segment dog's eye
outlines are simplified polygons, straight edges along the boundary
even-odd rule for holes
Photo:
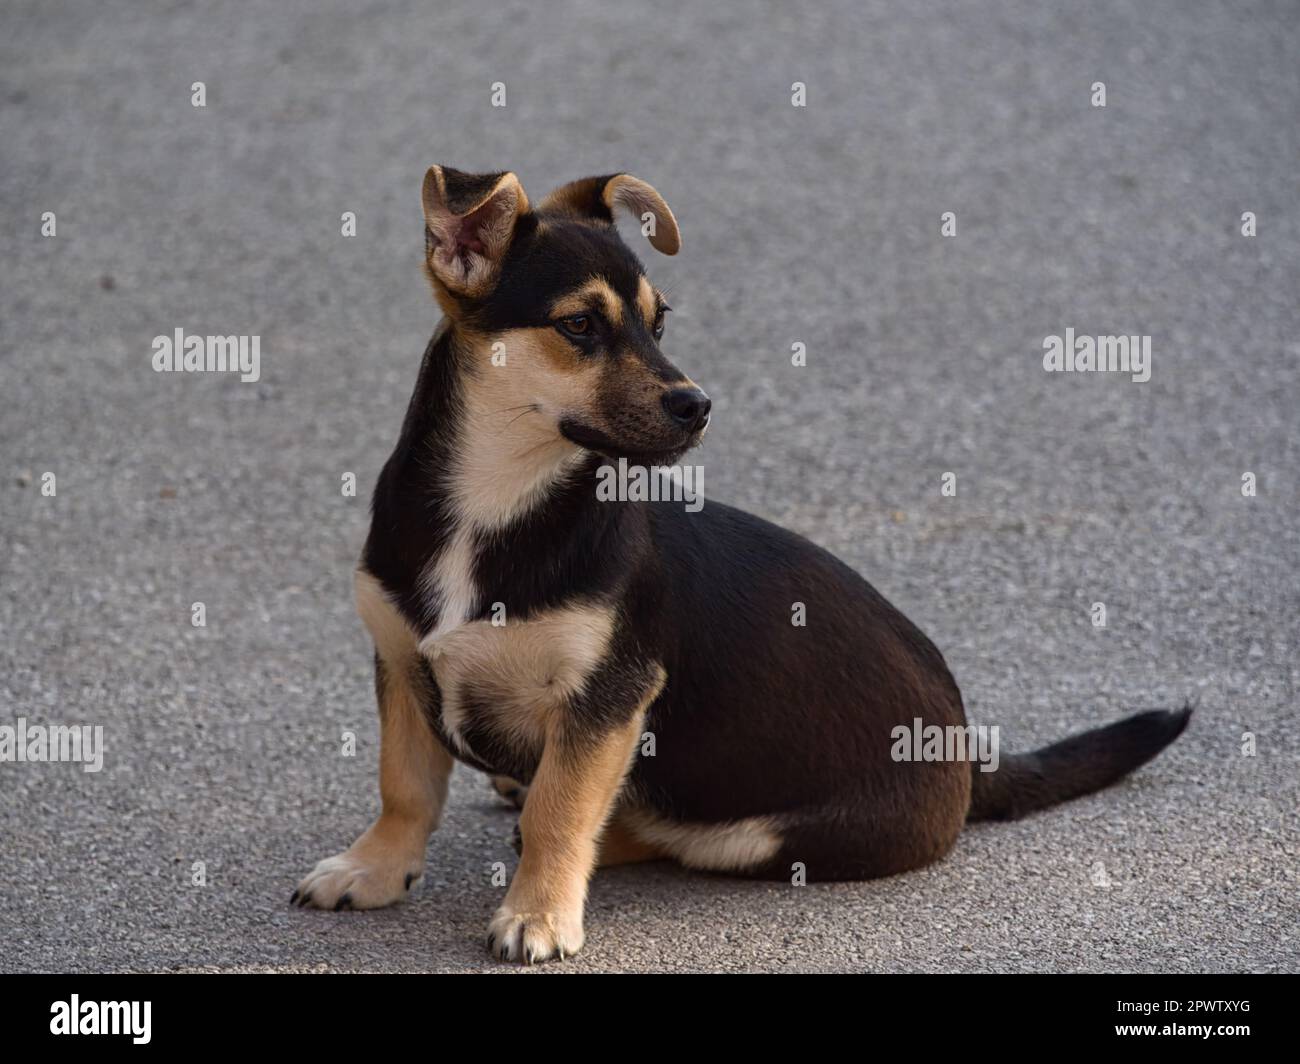
[[[590,333],[592,326],[590,315],[575,315],[560,319],[557,323],[561,330],[573,336],[582,336]]]
[[[666,312],[670,309],[665,305],[661,305],[657,311],[652,326],[652,331],[653,335],[656,340],[660,339],[664,333],[666,321]]]

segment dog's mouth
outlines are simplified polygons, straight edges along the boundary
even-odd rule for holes
[[[697,443],[703,434],[704,425],[698,430],[683,436],[678,443],[667,447],[647,447],[637,444],[619,442],[599,430],[571,419],[564,419],[559,424],[559,431],[564,438],[577,445],[610,459],[624,458],[629,462],[648,466],[655,465],[671,465],[683,454]]]

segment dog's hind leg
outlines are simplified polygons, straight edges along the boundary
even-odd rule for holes
[[[603,868],[626,864],[664,859],[670,856],[658,847],[636,836],[626,821],[615,813],[601,835],[597,851],[596,868]],[[523,849],[522,828],[516,823],[511,839],[511,844],[517,854],[522,856]]]
[[[781,845],[768,859],[737,871],[742,875],[756,878],[806,882],[873,879],[910,871],[939,860],[951,850],[963,826],[970,793],[970,762],[963,760],[899,765],[896,786],[884,793],[847,794],[836,803],[787,812],[773,818]]]
[[[600,868],[663,859],[670,856],[658,847],[634,834],[625,818],[616,812],[606,827],[600,841],[597,864]]]
[[[491,776],[491,783],[497,794],[517,809],[523,810],[528,791],[527,785],[520,783],[512,778],[505,776]]]
[[[426,717],[425,701],[433,696],[417,668],[414,640],[374,580],[362,571],[357,579],[358,607],[376,642],[376,684],[381,730],[380,772],[381,816],[343,853],[323,860],[301,881],[291,900],[299,905],[328,909],[378,908],[402,899],[423,873],[427,840],[440,818],[453,765],[452,757],[434,735]]]

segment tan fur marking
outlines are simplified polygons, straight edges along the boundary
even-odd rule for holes
[[[552,327],[536,327],[538,328],[512,330],[493,338],[502,343],[507,356],[512,349],[523,347],[530,360],[524,363],[525,370],[534,365],[534,359],[544,363],[547,369],[567,376],[556,384],[568,385],[567,375],[583,376],[588,365],[574,345],[563,337]],[[538,385],[545,387],[549,382],[541,381]],[[595,374],[584,374],[594,379]],[[565,396],[569,395],[566,387]]]
[[[660,859],[669,856],[666,852],[636,836],[623,818],[620,810],[612,816],[600,840],[597,864],[601,868]]]
[[[547,194],[538,206],[538,211],[543,214],[552,212],[569,216],[575,219],[601,225],[599,220],[592,216],[593,205],[603,189],[603,184],[598,178],[583,178],[568,183]]]
[[[578,315],[589,311],[594,307],[604,313],[614,327],[622,325],[623,315],[623,303],[612,287],[602,278],[593,278],[580,287],[560,298],[552,307],[552,315],[557,318]]]
[[[581,692],[589,676],[604,658],[614,625],[614,612],[604,605],[586,604],[563,608],[523,621],[508,620],[504,626],[493,626],[490,621],[477,621],[460,627],[440,640],[432,665],[442,693],[442,724],[454,741],[461,742],[464,694],[469,687],[488,698],[489,724],[510,747],[540,752],[564,702]]]
[[[686,867],[711,871],[742,871],[761,864],[775,856],[782,843],[775,817],[757,817],[717,824],[706,824],[674,822],[644,809],[628,809],[620,813],[620,819],[630,833],[645,844],[673,857]]]
[[[380,786],[383,808],[381,819],[399,820],[424,833],[419,849],[440,820],[453,763],[450,755],[434,735],[424,715],[422,692],[417,690],[415,636],[388,597],[379,581],[363,569],[356,572],[355,588],[358,611],[371,634],[385,671],[380,710],[381,731]]]
[[[571,347],[549,327],[513,330],[475,341],[474,364],[463,380],[464,403],[450,478],[451,490],[460,521],[482,531],[501,527],[536,503],[581,451],[559,434],[558,422],[571,413],[586,413],[598,386],[600,367],[596,364],[585,365],[575,358]],[[492,344],[500,341],[505,364],[492,363]]]
[[[324,860],[299,884],[298,895],[314,907],[332,909],[341,902],[356,909],[382,907],[405,897],[410,884],[422,877],[427,837],[437,826],[444,806],[453,765],[452,757],[435,737],[424,714],[423,697],[415,669],[415,637],[389,599],[380,582],[361,569],[355,575],[356,606],[373,639],[382,664],[383,680],[378,684],[381,740],[380,763],[381,816],[343,853]]]
[[[381,659],[395,665],[415,656],[416,647],[414,634],[392,602],[382,584],[365,569],[358,569],[354,575],[354,598],[358,614],[369,632]]]
[[[644,275],[639,278],[637,301],[639,309],[647,326],[653,325],[658,309],[659,303],[657,294],[649,281]]]
[[[522,809],[527,792],[527,786],[510,777],[504,776],[490,776],[492,786],[498,795],[518,809]]]

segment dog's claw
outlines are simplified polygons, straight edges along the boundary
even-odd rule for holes
[[[352,897],[350,893],[345,893],[338,901],[334,907],[335,912],[346,910],[350,910],[352,906]]]
[[[289,905],[295,905],[298,900],[300,892],[296,888],[291,897]]]

